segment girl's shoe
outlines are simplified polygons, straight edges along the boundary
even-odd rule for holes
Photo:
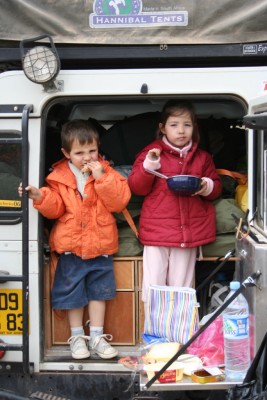
[[[101,358],[105,359],[109,359],[117,356],[118,355],[118,351],[109,344],[106,340],[111,341],[113,338],[113,336],[109,334],[104,334],[96,336],[94,339],[89,339],[89,349],[92,350],[98,354]]]
[[[90,340],[90,336],[80,335],[76,335],[78,336],[73,336],[69,338],[67,342],[70,344],[71,354],[72,352],[72,357],[75,359],[84,359],[90,357],[90,353],[88,349],[88,344],[87,344]]]

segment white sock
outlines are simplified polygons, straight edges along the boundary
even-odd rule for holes
[[[84,335],[84,330],[82,326],[78,327],[72,327],[71,330],[71,336],[75,336]]]
[[[90,335],[91,339],[94,339],[95,337],[103,334],[103,327],[90,326]]]

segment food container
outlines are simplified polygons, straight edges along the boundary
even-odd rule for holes
[[[196,370],[202,369],[203,364],[201,359],[199,357],[192,355],[188,354],[184,354],[178,357],[178,362],[180,362],[184,363],[184,369],[183,374],[189,376],[191,376],[192,372]]]
[[[146,171],[157,176],[162,178],[166,180],[168,188],[174,192],[180,195],[187,196],[189,196],[200,190],[201,186],[201,178],[191,175],[177,175],[170,177],[167,176],[154,170],[146,169]]]
[[[208,372],[207,370],[203,369],[198,370],[194,371],[191,375],[191,379],[195,382],[203,384],[207,383],[211,383],[215,382],[224,381],[225,379],[225,373],[221,370],[217,368],[216,367],[218,373],[217,373],[214,375]]]
[[[189,196],[200,190],[201,179],[198,177],[190,175],[176,175],[178,176],[173,176],[167,179],[167,184],[169,188],[169,189],[178,194],[185,196]]]
[[[158,382],[163,383],[173,383],[177,382],[181,380],[183,376],[184,364],[180,362],[174,362],[162,373],[158,379]],[[167,363],[159,362],[157,363],[156,363],[144,365],[144,370],[147,374],[149,380],[153,378],[157,372],[161,370],[165,365]]]

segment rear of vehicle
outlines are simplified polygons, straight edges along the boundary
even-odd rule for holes
[[[174,4],[168,19],[169,27],[160,32],[168,44],[157,46],[150,27],[149,46],[142,46],[140,28],[136,27],[135,41],[119,46],[122,28],[113,30],[116,43],[105,45],[104,38],[108,28],[90,27],[92,36],[103,40],[102,46],[64,43],[59,35],[55,46],[50,36],[45,35],[21,42],[21,53],[13,50],[8,70],[0,74],[0,259],[0,338],[3,342],[0,346],[0,387],[4,390],[35,398],[44,398],[49,395],[73,400],[94,399],[176,398],[187,399],[201,389],[203,398],[223,398],[225,389],[230,386],[228,381],[199,384],[188,378],[176,384],[154,384],[146,391],[147,376],[138,373],[134,375],[118,361],[125,356],[139,357],[143,331],[144,311],[141,299],[142,267],[142,246],[121,214],[116,216],[119,232],[120,246],[118,254],[114,255],[114,266],[117,289],[117,298],[108,303],[104,330],[113,335],[113,344],[119,351],[118,359],[107,361],[94,357],[87,360],[72,360],[67,342],[70,335],[66,313],[51,310],[50,292],[58,256],[49,250],[49,234],[54,222],[44,218],[35,211],[26,194],[20,199],[16,193],[19,183],[41,186],[53,163],[61,158],[60,129],[65,122],[77,118],[89,120],[97,127],[101,137],[100,153],[124,176],[128,176],[137,153],[154,138],[163,104],[171,98],[190,100],[195,105],[201,139],[200,147],[210,152],[218,169],[238,172],[248,175],[248,219],[235,201],[235,191],[226,187],[223,196],[216,204],[217,220],[217,241],[203,247],[203,259],[198,259],[196,267],[196,280],[198,285],[213,271],[217,259],[236,249],[224,266],[222,280],[229,282],[235,276],[242,280],[257,270],[261,273],[258,283],[261,289],[253,287],[246,290],[254,323],[253,350],[259,345],[266,329],[265,315],[266,307],[266,154],[265,98],[266,90],[266,59],[262,49],[266,42],[258,43],[261,32],[257,32],[255,43],[241,45],[237,36],[235,44],[206,44],[204,32],[200,43],[177,45],[168,34],[177,28],[177,14],[187,28],[187,35],[194,32],[192,24],[186,25],[186,16],[197,15],[192,2],[177,11]],[[113,23],[117,17],[97,15],[97,4],[86,4],[82,10],[75,2],[67,11],[81,18],[82,12],[90,14],[91,24]],[[155,5],[147,4],[142,11],[136,9],[135,23],[146,17],[155,22],[167,17],[166,4],[149,12]],[[128,208],[137,226],[143,199],[133,195]],[[199,293],[201,317],[209,311],[207,288]],[[237,237],[237,224],[231,213],[247,223]],[[126,6],[139,7],[141,2],[126,2]],[[130,23],[130,16],[126,13],[122,23]],[[254,101],[260,94],[263,99]],[[84,322],[88,319],[85,309]],[[175,27],[170,24],[176,18]]]

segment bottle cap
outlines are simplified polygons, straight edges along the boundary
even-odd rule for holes
[[[240,288],[240,282],[238,281],[234,281],[230,282],[230,289],[232,290],[236,290]]]

